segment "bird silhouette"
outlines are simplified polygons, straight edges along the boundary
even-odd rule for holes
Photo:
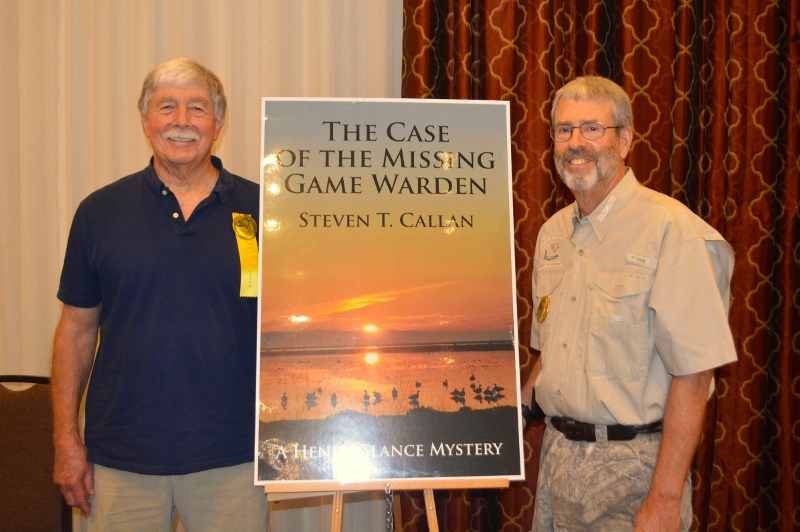
[[[410,405],[414,407],[418,407],[420,404],[418,400],[420,394],[418,390],[417,392],[409,396],[410,401],[409,402]]]
[[[288,399],[286,392],[284,392],[281,398],[281,405],[284,410],[286,410],[287,409]]]
[[[314,407],[317,406],[317,401],[316,392],[306,393],[306,405],[308,410],[309,410]]]
[[[448,386],[448,380],[446,380],[442,383],[443,385],[447,390]]]
[[[336,393],[332,393],[330,398],[331,406],[334,408],[336,408],[337,404],[337,398]]]
[[[394,387],[393,386],[392,393],[391,391],[393,400],[396,400],[398,396],[398,392],[396,388]]]
[[[450,394],[452,397],[454,401],[456,397],[465,397],[465,392],[463,388],[462,389],[463,390],[454,389]]]
[[[421,382],[415,382],[415,386],[416,388],[420,388],[422,384]]]

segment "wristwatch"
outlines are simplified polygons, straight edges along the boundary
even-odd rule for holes
[[[521,402],[521,412],[522,416],[525,421],[526,426],[530,424],[534,420],[534,416],[532,412],[529,407],[525,404]]]
[[[529,407],[525,404],[521,402],[521,413],[526,423],[526,426],[530,424],[532,421],[544,419],[546,415],[542,410],[536,401],[535,394],[535,388],[532,392],[531,401],[531,407]]]

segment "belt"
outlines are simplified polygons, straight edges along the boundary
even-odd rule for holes
[[[572,441],[580,441],[595,442],[595,424],[580,422],[570,418],[556,417],[551,417],[550,422],[554,428],[563,433],[566,438]],[[663,421],[659,420],[648,424],[640,425],[606,425],[607,429],[607,439],[610,441],[626,441],[634,439],[639,434],[661,432]]]

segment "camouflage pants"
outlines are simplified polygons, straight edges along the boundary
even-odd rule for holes
[[[652,478],[660,443],[660,434],[642,434],[630,441],[612,441],[604,445],[591,442],[572,442],[551,426],[548,422],[541,450],[532,532],[585,530],[590,531],[622,531],[633,530],[633,520],[647,495]],[[687,475],[681,503],[681,530],[689,531],[692,522],[691,481]]]

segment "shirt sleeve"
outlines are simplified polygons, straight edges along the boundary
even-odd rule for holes
[[[73,220],[69,235],[57,298],[67,305],[84,308],[93,308],[102,302],[99,281],[96,269],[93,265],[91,253],[91,237],[87,234],[84,211],[79,207]]]
[[[542,228],[540,227],[534,252],[532,265],[533,269],[531,285],[531,300],[533,306],[531,310],[532,314],[531,327],[531,332],[529,345],[536,350],[540,350],[538,322],[536,316],[536,305],[538,304],[536,296],[537,290],[538,261],[539,253],[539,245],[541,238]]]
[[[668,372],[673,375],[687,375],[710,369],[735,361],[737,357],[728,320],[727,303],[730,291],[729,287],[732,261],[725,253],[731,248],[720,245],[709,246],[704,238],[698,236],[679,243],[661,255],[655,277],[649,305],[654,311],[654,341],[656,350]]]

